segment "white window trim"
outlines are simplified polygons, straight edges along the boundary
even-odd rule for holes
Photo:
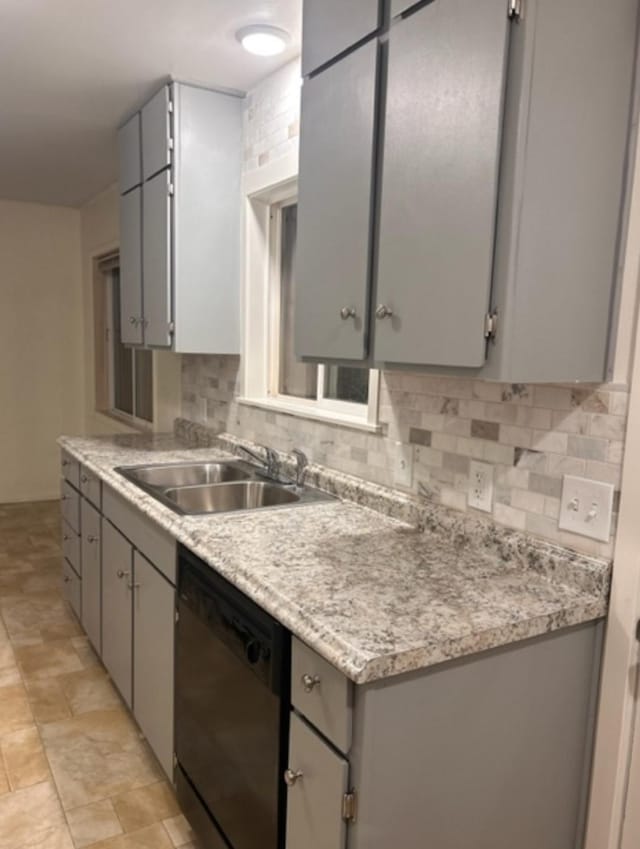
[[[277,204],[284,206],[295,201],[297,194],[297,156],[290,155],[245,178],[244,191],[246,199],[245,220],[245,268],[243,294],[243,396],[237,400],[245,405],[376,433],[382,429],[378,421],[379,391],[379,372],[370,369],[368,404],[364,405],[324,398],[325,366],[318,367],[318,395],[321,400],[296,398],[277,394],[278,378],[276,345],[279,338],[280,309],[279,290],[273,283],[280,280],[279,253],[273,248],[279,243],[280,216],[271,217],[272,207]]]

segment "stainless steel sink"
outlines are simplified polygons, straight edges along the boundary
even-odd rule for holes
[[[275,483],[252,481],[230,483],[182,487],[165,490],[164,496],[175,504],[182,512],[190,514],[225,512],[241,510],[249,510],[295,503],[301,501],[301,496],[290,487]]]
[[[252,510],[299,505],[334,500],[332,496],[310,487],[295,485],[272,479],[260,469],[250,463],[240,460],[166,464],[116,468],[118,472],[167,506],[180,513],[190,515]]]

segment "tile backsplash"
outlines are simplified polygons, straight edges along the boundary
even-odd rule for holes
[[[218,432],[227,432],[286,451],[301,446],[315,462],[385,485],[394,486],[394,467],[400,443],[412,446],[414,462],[412,493],[459,510],[466,510],[470,460],[477,459],[494,465],[495,491],[493,517],[498,523],[531,533],[588,554],[612,556],[612,542],[602,543],[558,530],[562,475],[574,474],[612,483],[619,492],[628,396],[626,389],[609,385],[509,385],[416,373],[390,371],[381,373],[379,418],[382,432],[376,434],[240,404],[240,357],[182,356],[182,417],[199,422]]]

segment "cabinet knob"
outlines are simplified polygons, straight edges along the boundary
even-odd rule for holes
[[[69,496],[67,495],[62,495],[61,497],[61,501],[63,502],[69,499]]]
[[[94,543],[98,541],[98,537],[93,535],[89,535],[86,540],[90,543]]]
[[[67,575],[66,574],[63,578],[63,580],[65,584],[70,582],[71,578]]]
[[[82,475],[81,476],[81,482],[86,484],[87,483],[89,482],[89,477],[84,474]]]
[[[297,782],[299,780],[303,778],[303,773],[299,770],[295,771],[289,768],[285,770],[284,777],[285,784],[289,787],[293,787]]]
[[[62,461],[62,467],[64,468],[68,466],[70,461],[66,459],[65,459],[63,460]]]
[[[128,582],[127,586],[130,591],[140,588],[141,585],[138,583]]]
[[[63,541],[69,541],[70,537],[71,539],[70,535],[66,534],[63,534]]]
[[[320,685],[320,677],[316,675],[303,674],[301,679],[305,693],[311,693],[315,687]]]
[[[393,316],[393,310],[386,305],[380,303],[376,310],[376,318],[380,320]]]
[[[129,320],[130,324],[135,325],[139,324],[138,323],[138,319],[134,316],[131,316]]]
[[[117,570],[116,574],[119,579],[126,577],[128,578],[131,574],[127,571],[124,571],[120,569],[118,570]]]
[[[356,309],[352,307],[348,307],[344,306],[340,311],[340,315],[342,320],[346,320],[350,318],[356,318]]]

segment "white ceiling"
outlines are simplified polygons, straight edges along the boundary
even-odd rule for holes
[[[168,77],[245,91],[299,53],[302,0],[0,0],[0,198],[72,206],[78,206],[108,186],[117,176],[115,131],[122,119]],[[242,49],[234,36],[239,27],[258,22],[268,22],[290,31],[293,42],[285,54],[269,59],[251,56]]]

